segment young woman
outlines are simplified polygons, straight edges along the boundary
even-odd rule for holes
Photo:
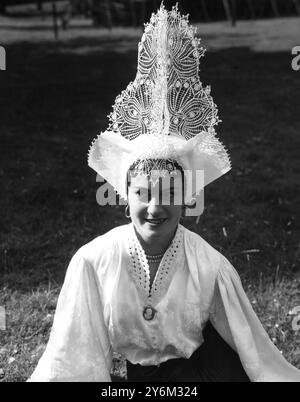
[[[207,88],[203,88],[198,76],[199,59],[203,52],[185,18],[180,15],[175,7],[168,13],[162,5],[157,14],[152,16],[139,45],[139,60],[137,77],[116,100],[109,130],[101,134],[92,145],[89,154],[89,165],[109,182],[127,203],[126,216],[131,219],[131,223],[113,229],[80,248],[71,260],[59,298],[50,338],[46,349],[30,381],[109,381],[113,350],[120,353],[127,359],[128,381],[300,381],[300,371],[289,364],[271,342],[253,310],[242,287],[238,274],[227,259],[198,235],[180,225],[181,214],[199,213],[197,203],[201,198],[203,187],[230,170],[229,156],[215,135],[213,127],[217,122],[217,111]],[[189,208],[196,202],[196,208]]]

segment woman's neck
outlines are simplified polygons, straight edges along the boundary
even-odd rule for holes
[[[171,243],[176,233],[178,226],[177,226],[173,232],[168,236],[161,237],[156,240],[150,239],[145,239],[139,234],[135,228],[134,228],[137,238],[139,241],[143,249],[147,255],[154,255],[163,254],[167,250]]]

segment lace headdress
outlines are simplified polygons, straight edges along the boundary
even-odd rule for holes
[[[88,163],[92,168],[109,182],[124,200],[126,200],[126,174],[133,162],[141,161],[145,172],[145,160],[151,159],[158,160],[156,169],[164,171],[169,160],[176,160],[184,170],[192,173],[204,171],[204,186],[227,172],[231,167],[229,157],[224,147],[216,137],[214,126],[218,124],[218,111],[210,94],[210,86],[203,87],[199,77],[199,61],[206,51],[200,44],[201,40],[195,37],[196,29],[189,25],[187,16],[181,16],[176,5],[168,12],[162,4],[157,13],[152,15],[149,23],[145,25],[144,33],[138,46],[138,64],[136,77],[116,99],[112,112],[109,116],[110,122],[108,130],[100,134],[93,142],[89,150]],[[188,186],[185,199],[188,204],[202,189],[196,188],[192,180]]]

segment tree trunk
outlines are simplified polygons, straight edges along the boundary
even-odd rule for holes
[[[112,28],[112,18],[110,4],[110,0],[105,0],[105,11],[107,27],[110,29]]]
[[[43,4],[42,0],[37,0],[37,9],[38,11],[42,11],[43,9]]]
[[[275,16],[278,17],[280,16],[279,10],[278,9],[277,0],[270,0],[272,9]]]
[[[225,10],[226,16],[228,21],[231,21],[232,26],[235,26],[236,21],[235,18],[234,14],[231,9],[231,7],[230,0],[223,0],[223,5]]]
[[[232,17],[232,26],[236,26],[237,16],[237,5],[236,0],[231,0],[230,3],[231,3]]]
[[[228,21],[231,21],[232,17],[231,16],[231,12],[229,4],[229,0],[223,0],[223,4],[225,11],[226,17]]]

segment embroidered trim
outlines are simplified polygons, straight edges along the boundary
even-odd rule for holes
[[[173,272],[177,267],[182,265],[183,254],[183,229],[182,225],[178,225],[176,233],[170,245],[163,256],[158,268],[151,287],[150,286],[150,271],[145,252],[137,238],[132,223],[130,234],[127,239],[127,245],[130,258],[130,262],[128,268],[131,276],[144,302],[152,305],[156,305],[165,293],[171,281]]]

